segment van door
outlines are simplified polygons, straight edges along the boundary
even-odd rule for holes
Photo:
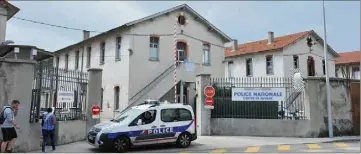
[[[155,129],[159,128],[159,114],[156,109],[152,109],[144,112],[134,119],[129,126],[131,130],[137,130],[134,132],[140,132],[140,133],[135,135],[134,137],[135,137],[133,144],[136,145],[141,145],[152,144],[157,143],[157,138],[158,140],[157,134],[154,133],[154,129]],[[137,125],[137,123],[140,118],[142,120],[142,124],[141,125]],[[151,116],[152,117],[148,118],[146,116],[147,112],[149,112]]]
[[[159,143],[163,143],[176,142],[178,135],[188,130],[192,123],[192,115],[190,111],[186,109],[182,108],[165,108],[167,109],[163,109],[159,112],[161,112],[160,129],[164,129],[164,133],[162,139],[159,140]]]

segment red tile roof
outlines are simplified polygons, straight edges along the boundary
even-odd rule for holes
[[[310,30],[308,31],[306,31],[283,36],[277,37],[274,38],[274,42],[272,44],[268,44],[268,39],[261,40],[253,42],[246,43],[238,45],[238,50],[232,52],[232,47],[229,47],[225,48],[225,55],[226,57],[239,55],[253,53],[259,52],[272,50],[279,49],[285,47],[290,44],[294,42],[305,35],[309,34],[310,33],[314,31]]]
[[[340,57],[336,58],[336,64],[340,64],[355,63],[360,63],[360,51],[354,51],[350,52],[345,52],[339,53]]]

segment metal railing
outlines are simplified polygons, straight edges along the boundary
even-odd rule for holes
[[[46,111],[46,108],[51,107],[55,109],[54,113],[57,113],[57,120],[67,120],[82,119],[82,113],[78,113],[79,111],[82,112],[86,104],[86,91],[88,79],[88,73],[83,72],[76,70],[71,70],[53,67],[52,63],[46,62],[40,62],[36,64],[34,78],[30,111],[30,123],[37,122],[41,119],[42,113]],[[62,101],[56,97],[58,97],[57,93],[60,91],[65,91],[73,95],[71,100]]]
[[[171,65],[164,71],[148,84],[135,94],[129,99],[129,102],[133,102],[124,109],[125,110],[134,105],[134,103],[135,103],[141,98],[148,92],[150,91],[152,87],[153,87],[162,80],[163,80],[165,76],[169,74],[169,73],[175,69],[173,64]]]
[[[304,96],[303,92],[300,92],[293,89],[293,82],[292,78],[282,77],[247,77],[233,78],[222,77],[220,78],[212,78],[210,83],[216,90],[214,98],[214,108],[211,112],[211,118],[233,118],[256,119],[292,119],[297,120],[302,119],[306,119],[305,112],[305,108],[303,100]],[[253,88],[285,88],[286,93],[285,96],[285,101],[232,101],[232,88],[246,88],[244,87]]]

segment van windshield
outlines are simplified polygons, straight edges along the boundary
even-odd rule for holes
[[[143,110],[128,108],[130,109],[125,110],[127,111],[122,112],[113,119],[109,121],[117,122],[120,123],[120,122],[124,122],[128,121],[129,117],[133,117],[135,115],[141,114],[139,113]]]

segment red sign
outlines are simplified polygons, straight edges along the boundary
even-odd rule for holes
[[[211,86],[207,86],[206,88],[205,86],[204,93],[206,97],[213,97],[215,94],[215,89]]]
[[[94,115],[98,115],[100,112],[100,106],[96,105],[93,105],[91,109],[92,114]]]
[[[213,98],[211,97],[207,97],[205,100],[205,104],[208,105],[213,105],[214,101],[213,103]]]

